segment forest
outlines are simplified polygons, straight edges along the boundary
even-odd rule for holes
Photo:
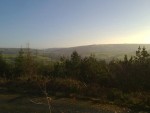
[[[21,48],[14,60],[10,61],[5,60],[2,52],[0,55],[0,88],[12,93],[12,92],[17,93],[35,95],[42,95],[43,88],[45,88],[46,94],[64,97],[71,97],[88,99],[89,98],[96,98],[98,103],[108,103],[115,104],[121,106],[125,106],[134,109],[140,109],[148,111],[150,110],[150,55],[147,51],[145,47],[140,47],[135,51],[135,55],[131,57],[125,55],[123,60],[115,59],[111,60],[109,63],[104,60],[96,59],[94,55],[90,55],[89,57],[81,57],[77,51],[73,51],[70,57],[66,57],[62,56],[58,61],[54,61],[38,60],[38,54],[32,54],[29,47],[25,49]],[[3,90],[0,91],[3,92]]]

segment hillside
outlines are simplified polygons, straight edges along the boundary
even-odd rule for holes
[[[84,56],[88,56],[92,54],[95,55],[96,58],[101,59],[110,59],[117,58],[122,59],[125,54],[128,54],[126,55],[131,56],[135,54],[135,52],[139,46],[143,47],[144,45],[149,52],[150,48],[150,44],[101,44],[97,45],[93,45],[81,46],[66,48],[53,48],[37,50],[38,54],[42,56],[44,55],[53,59],[58,58],[60,56],[69,56],[73,51],[77,51],[80,55],[84,57]],[[10,55],[14,55],[18,53],[19,49],[20,48],[0,48],[0,51],[2,51],[4,55],[5,54]],[[36,51],[35,49],[31,49],[34,54],[36,53]]]
[[[94,45],[82,46],[66,48],[58,48],[52,49],[52,48],[44,50],[46,51],[44,52],[51,54],[49,53],[54,54],[60,56],[68,56],[73,52],[71,51],[76,51],[82,56],[88,56],[92,54],[95,55],[96,58],[108,59],[117,58],[121,58],[126,54],[130,56],[134,55],[135,53],[135,52],[139,46],[143,47],[144,45],[149,52],[150,48],[150,44],[101,44],[99,45]]]

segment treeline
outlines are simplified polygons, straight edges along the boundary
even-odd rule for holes
[[[32,55],[29,48],[25,51],[21,48],[14,62],[6,62],[1,53],[0,55],[0,76],[1,78],[10,79],[15,79],[19,77],[27,77],[30,79],[40,76],[44,76],[52,78],[63,78],[61,79],[69,78],[80,81],[85,84],[96,84],[102,87],[115,88],[122,89],[120,90],[127,91],[134,91],[134,90],[138,91],[149,90],[150,88],[150,56],[148,52],[146,51],[145,47],[141,48],[139,47],[134,56],[130,58],[129,59],[127,55],[124,56],[124,60],[113,60],[108,63],[107,63],[103,60],[99,60],[94,57],[94,55],[87,57],[82,58],[75,50],[71,55],[70,58],[61,57],[59,61],[51,62],[45,62],[39,61],[36,55]]]

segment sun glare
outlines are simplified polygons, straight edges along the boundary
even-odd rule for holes
[[[144,43],[149,44],[150,44],[150,35],[144,38]]]
[[[138,31],[134,33],[130,34],[126,36],[123,36],[122,41],[126,43],[144,43],[142,44],[146,43],[144,44],[150,44],[150,30],[146,30],[142,31]]]

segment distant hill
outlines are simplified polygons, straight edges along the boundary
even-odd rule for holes
[[[47,53],[52,53],[56,55],[65,56],[69,56],[73,51],[77,51],[81,56],[88,56],[92,54],[95,55],[96,58],[105,59],[120,58],[122,59],[126,53],[129,56],[135,55],[135,51],[137,50],[139,46],[144,47],[149,51],[150,49],[150,44],[100,44],[98,45],[92,45],[82,46],[66,48],[57,48],[51,49],[53,48],[47,49],[44,51]]]
[[[93,45],[81,46],[65,48],[52,48],[41,50],[43,49],[39,50],[31,49],[33,53],[37,53],[35,52],[37,51],[39,55],[45,55],[49,57],[55,58],[61,56],[67,56],[68,58],[73,51],[77,51],[80,55],[84,57],[84,56],[88,56],[92,54],[95,55],[96,58],[103,59],[110,59],[117,58],[122,59],[126,53],[129,56],[135,55],[135,51],[137,50],[139,46],[144,47],[142,46],[146,47],[147,50],[150,51],[150,44],[100,44],[98,45]],[[18,48],[0,48],[0,52],[1,51],[5,54],[17,54],[20,49]]]

